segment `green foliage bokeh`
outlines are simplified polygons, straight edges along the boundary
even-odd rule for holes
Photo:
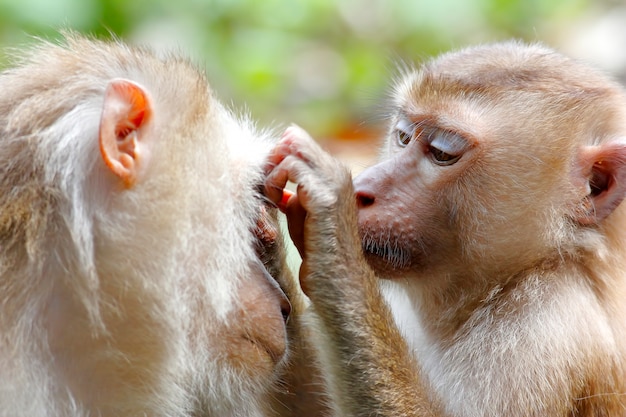
[[[55,39],[60,28],[68,28],[102,37],[114,35],[133,42],[150,44],[179,50],[206,69],[213,86],[221,98],[235,107],[249,109],[253,116],[264,124],[283,125],[292,122],[301,124],[319,136],[339,136],[349,134],[382,104],[396,61],[413,62],[443,51],[473,43],[484,42],[514,37],[532,41],[554,39],[562,28],[599,3],[591,0],[469,0],[156,0],[0,0],[0,45],[16,46],[33,41],[31,35]]]

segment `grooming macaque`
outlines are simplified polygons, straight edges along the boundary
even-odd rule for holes
[[[320,333],[316,341],[337,414],[343,416],[626,416],[626,207],[622,202],[626,192],[626,97],[621,87],[592,69],[541,46],[505,43],[446,54],[405,75],[395,86],[391,125],[379,163],[360,174],[352,185],[348,173],[299,129],[290,128],[271,155],[265,193],[277,204],[287,179],[298,184],[298,192],[281,207],[287,212],[291,236],[303,257],[299,280],[310,300]],[[394,316],[382,300],[378,283]]]
[[[287,344],[285,322],[290,310],[289,302],[268,270],[277,276],[283,273],[280,242],[276,243],[275,221],[261,194],[265,157],[273,144],[267,135],[255,132],[250,122],[236,118],[216,100],[203,75],[187,62],[177,57],[161,58],[145,49],[135,49],[116,42],[99,42],[68,34],[62,45],[40,43],[0,76],[0,408],[0,416],[14,417],[61,416],[259,416],[286,360]]]

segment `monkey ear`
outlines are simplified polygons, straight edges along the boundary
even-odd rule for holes
[[[102,157],[107,167],[129,187],[133,185],[136,179],[138,168],[138,164],[146,155],[141,152],[146,146],[141,142],[144,138],[147,124],[151,117],[151,105],[146,93],[142,87],[132,81],[121,79],[117,79],[110,82],[105,92],[104,100],[99,130],[99,144]]]
[[[583,224],[597,224],[610,214],[622,201],[626,196],[626,141],[617,141],[597,146],[593,146],[582,149],[581,158],[583,172],[588,173],[587,180],[589,193],[587,199],[585,212],[580,214],[578,221]]]

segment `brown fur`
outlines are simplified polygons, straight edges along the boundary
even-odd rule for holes
[[[359,214],[355,212],[353,194],[346,176],[336,176],[342,170],[301,131],[288,132],[269,159],[277,164],[266,182],[270,198],[277,200],[272,187],[282,187],[286,178],[299,184],[299,192],[286,206],[292,237],[303,256],[300,282],[311,299],[321,336],[316,339],[338,415],[423,416],[626,416],[626,208],[622,202],[626,192],[626,101],[623,88],[597,72],[544,47],[511,42],[448,53],[403,76],[394,89],[392,125],[379,162],[354,180]],[[456,162],[440,165],[431,144],[438,139],[446,146],[441,132],[459,142],[449,149],[460,149]],[[387,279],[380,283],[391,311],[382,303],[373,276]],[[361,239],[367,264],[363,261],[356,229]],[[402,338],[388,318],[392,312]]]

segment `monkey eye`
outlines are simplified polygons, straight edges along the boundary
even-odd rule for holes
[[[394,129],[394,133],[397,139],[398,143],[401,147],[405,147],[409,144],[415,133],[415,125],[407,120],[402,118],[396,125]]]
[[[435,128],[428,132],[423,132],[427,138],[426,142],[428,147],[428,151],[433,162],[438,165],[445,166],[451,165],[457,162],[461,157],[468,146],[467,141],[457,134],[449,131]]]

